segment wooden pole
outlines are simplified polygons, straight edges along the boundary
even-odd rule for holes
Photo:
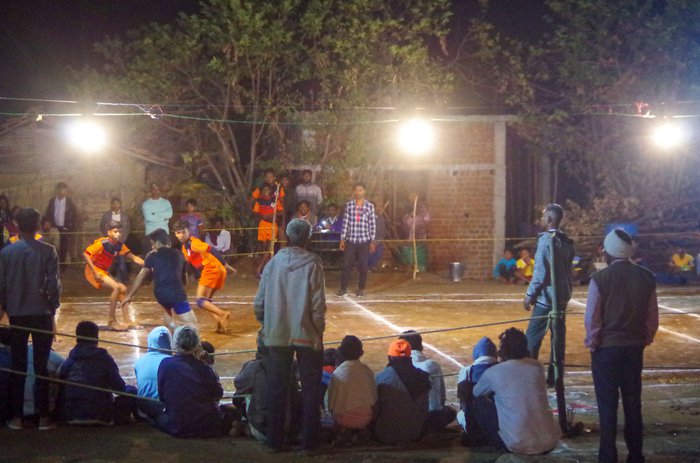
[[[417,211],[417,207],[418,195],[416,195],[414,199],[413,211],[412,232],[413,256],[414,259],[413,278],[415,281],[418,271],[417,252],[416,231],[415,233],[416,227],[416,223],[417,219],[416,215]]]
[[[269,251],[271,258],[274,254],[274,247],[277,240],[276,220],[277,218],[277,205],[279,200],[279,196],[281,185],[282,184],[276,181],[276,186],[275,199],[273,205],[272,233],[272,238],[270,242],[270,247]]]

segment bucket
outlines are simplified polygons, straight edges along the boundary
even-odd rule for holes
[[[400,247],[401,263],[404,265],[408,265],[413,266],[414,262],[413,245],[405,245]],[[418,245],[416,249],[417,260],[418,264],[418,268],[420,272],[425,272],[427,265],[427,249],[425,245]]]
[[[449,264],[449,272],[450,278],[453,282],[457,282],[462,281],[464,269],[464,264],[457,262],[453,262]]]

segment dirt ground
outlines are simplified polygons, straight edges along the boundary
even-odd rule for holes
[[[526,457],[495,453],[485,449],[467,449],[460,446],[457,428],[406,446],[388,447],[365,441],[354,447],[323,448],[312,455],[268,454],[262,446],[247,438],[234,438],[178,440],[161,433],[142,423],[105,429],[63,427],[49,432],[0,430],[0,462],[124,462],[139,461],[174,462],[239,460],[244,461],[294,461],[311,458],[318,461],[340,461],[501,462],[596,461],[598,438],[596,431],[597,413],[589,365],[590,357],[583,345],[583,313],[587,289],[577,287],[567,315],[567,404],[575,411],[575,421],[584,422],[587,431],[580,437],[563,439],[557,448],[548,456]],[[510,325],[525,329],[528,315],[521,303],[525,287],[490,282],[451,282],[445,274],[420,274],[416,282],[402,272],[371,273],[365,298],[334,296],[339,280],[338,272],[327,272],[328,313],[325,340],[328,345],[350,333],[362,338],[392,335],[407,329],[423,330],[460,329],[424,335],[425,353],[441,363],[446,382],[449,403],[457,404],[455,379],[460,366],[470,364],[472,347],[481,336],[496,337]],[[646,350],[643,397],[647,462],[700,462],[700,317],[700,287],[685,288],[660,288],[661,324],[655,343]],[[214,345],[219,353],[215,366],[228,397],[233,393],[232,379],[251,354],[236,351],[254,349],[258,324],[253,316],[252,301],[258,281],[250,276],[250,262],[239,262],[239,274],[230,279],[214,301],[233,313],[229,334],[215,334],[212,318],[197,310],[203,337]],[[140,289],[134,308],[143,329],[123,333],[103,331],[100,339],[133,344],[128,347],[102,343],[115,358],[126,381],[134,384],[133,363],[142,352],[149,330],[161,323],[161,310],[153,300],[150,286]],[[82,268],[72,267],[64,276],[65,292],[58,318],[58,332],[73,333],[77,321],[88,319],[106,325],[107,294],[96,291],[81,279]],[[366,341],[364,361],[376,372],[385,367],[388,339]],[[53,348],[65,357],[75,341],[66,336]],[[620,429],[618,440],[621,459],[626,455]],[[550,405],[556,409],[553,391],[550,395]],[[546,359],[549,353],[545,347],[540,357]],[[194,296],[193,284],[187,290]]]

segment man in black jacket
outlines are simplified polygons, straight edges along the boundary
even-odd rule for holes
[[[21,240],[10,246],[6,246],[0,253],[0,320],[4,310],[7,314],[12,329],[10,342],[12,370],[25,372],[27,368],[28,337],[32,334],[34,371],[39,376],[48,377],[48,360],[53,339],[53,321],[55,312],[60,304],[61,284],[58,269],[58,257],[56,251],[52,246],[35,239],[35,235],[39,227],[40,215],[36,209],[21,209],[17,215]],[[14,417],[8,425],[11,429],[22,429],[25,375],[16,374],[11,377],[10,392]],[[40,417],[39,429],[49,429],[53,427],[48,415],[49,411],[49,384],[44,380],[37,378],[35,398]]]
[[[70,248],[72,241],[72,233],[76,231],[77,225],[77,210],[75,204],[68,195],[68,185],[63,182],[59,182],[56,186],[56,196],[50,199],[47,206],[45,216],[52,220],[53,224],[59,232],[60,236],[59,257],[61,265],[61,270],[65,270],[66,266],[67,257],[70,253]]]

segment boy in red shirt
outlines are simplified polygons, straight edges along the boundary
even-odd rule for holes
[[[107,224],[107,236],[95,240],[93,244],[87,247],[83,256],[86,263],[85,272],[85,277],[90,284],[99,290],[104,286],[111,290],[110,298],[108,326],[113,330],[120,331],[138,327],[138,325],[129,314],[129,304],[122,304],[123,324],[116,322],[116,309],[117,301],[123,301],[126,293],[126,286],[118,282],[108,274],[108,270],[111,266],[114,259],[117,255],[124,255],[126,259],[143,266],[143,259],[131,253],[130,249],[121,242],[121,226],[119,222],[112,221]]]
[[[253,207],[253,212],[259,217],[258,232],[258,240],[262,252],[264,252],[263,257],[257,269],[257,276],[260,277],[265,266],[272,256],[268,251],[270,250],[270,242],[278,237],[278,223],[283,219],[284,207],[283,201],[277,198],[270,185],[264,184],[260,190],[260,195],[255,201]]]
[[[226,267],[212,251],[212,247],[199,239],[190,236],[187,226],[183,222],[179,221],[172,226],[177,238],[182,244],[182,251],[187,261],[196,269],[202,270],[197,289],[197,306],[208,311],[217,322],[217,332],[226,333],[230,313],[219,308],[211,300],[216,291],[222,288],[226,279],[227,273]]]

